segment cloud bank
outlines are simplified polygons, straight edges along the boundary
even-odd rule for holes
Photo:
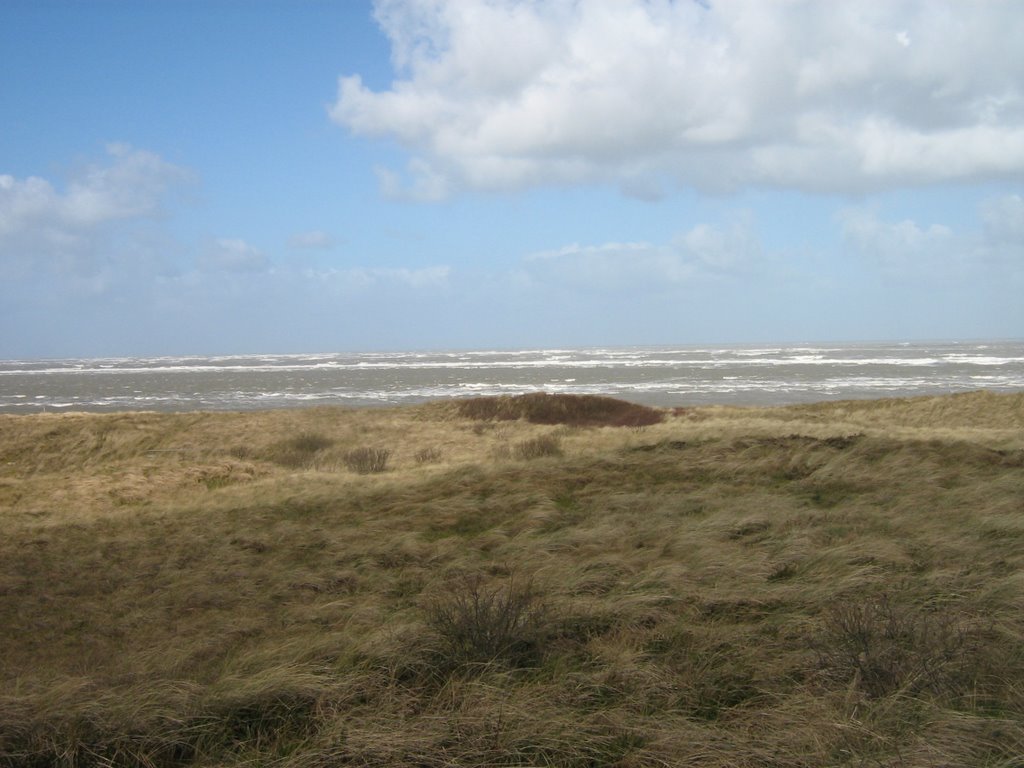
[[[984,199],[979,206],[980,231],[957,231],[943,224],[922,225],[910,218],[892,222],[880,218],[876,212],[866,207],[843,209],[837,216],[843,241],[859,255],[878,266],[888,277],[903,277],[915,280],[956,280],[982,274],[998,281],[1021,281],[1024,277],[1024,197],[1014,194]]]
[[[0,175],[0,268],[33,269],[48,266],[90,272],[106,257],[110,238],[135,223],[160,217],[172,192],[194,176],[187,170],[169,163],[153,153],[121,144],[108,144],[106,162],[89,164],[75,172],[61,189],[36,175],[20,179],[10,175]]]
[[[705,284],[731,278],[739,269],[748,274],[759,271],[764,254],[760,240],[749,217],[741,216],[728,226],[698,225],[662,244],[646,242],[613,242],[594,245],[575,244],[527,255],[524,260],[521,278],[531,285],[557,285],[585,291],[612,294],[641,291],[643,296],[670,293],[681,287],[697,283]]]
[[[769,185],[813,191],[862,192],[897,185],[1009,178],[1024,172],[1024,14],[1014,0],[967,3],[956,0],[867,0],[855,2],[732,0],[704,3],[687,0],[550,0],[382,0],[376,4],[376,19],[390,41],[397,78],[385,91],[368,89],[358,73],[341,77],[331,119],[356,135],[396,140],[412,154],[407,168],[378,171],[386,194],[438,200],[462,189],[503,190],[549,184],[616,183],[628,194],[655,198],[677,185],[725,191],[749,185]]]

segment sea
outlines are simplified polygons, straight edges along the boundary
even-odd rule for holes
[[[0,413],[243,410],[325,405],[357,407],[408,405],[452,398],[536,392],[605,395],[656,406],[739,405],[780,405],[821,401],[945,394],[983,389],[998,392],[1024,391],[1024,341],[1018,340],[941,342],[605,347],[566,349],[389,352],[0,360]]]

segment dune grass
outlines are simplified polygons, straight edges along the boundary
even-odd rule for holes
[[[774,766],[1021,766],[1024,756],[1024,395],[968,394],[954,397],[836,403],[773,409],[703,408],[661,412],[643,426],[612,416],[596,425],[581,417],[593,404],[559,401],[564,420],[530,418],[536,406],[450,403],[395,410],[319,409],[247,413],[0,416],[0,766]],[[364,450],[387,451],[383,467],[365,472],[347,460]]]

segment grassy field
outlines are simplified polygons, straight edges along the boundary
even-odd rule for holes
[[[837,403],[772,409],[706,408],[656,411],[600,401],[542,396],[382,410],[317,409],[239,413],[0,416],[0,766],[737,766],[1024,767],[1024,395],[973,393],[948,397]]]

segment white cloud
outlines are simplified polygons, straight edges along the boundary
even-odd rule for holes
[[[231,238],[219,238],[209,245],[199,259],[199,267],[206,271],[218,271],[242,273],[247,272],[263,272],[271,265],[269,259],[263,252],[241,239]]]
[[[948,242],[953,232],[946,226],[934,224],[925,229],[909,219],[894,223],[887,223],[881,220],[872,212],[862,209],[847,209],[839,214],[844,237],[862,246],[895,253],[912,253],[939,247]]]
[[[1014,248],[1018,259],[1024,262],[1024,196],[1013,194],[988,200],[981,205],[981,213],[987,239],[991,244],[1004,244]]]
[[[387,198],[393,200],[424,202],[436,202],[447,198],[452,190],[449,181],[443,174],[437,172],[427,163],[417,158],[409,160],[407,174],[401,174],[385,167],[376,167],[375,171],[381,193]]]
[[[671,246],[660,246],[645,242],[629,243],[610,243],[586,246],[574,244],[559,249],[533,254],[526,259],[526,272],[532,282],[567,284],[591,290],[618,292],[622,290],[651,290],[661,286],[679,284],[692,277],[695,267]]]
[[[850,208],[839,212],[838,218],[844,240],[853,246],[856,251],[870,259],[888,272],[917,276],[921,274],[927,274],[950,267],[955,251],[956,238],[951,228],[936,224],[924,227],[909,219],[893,223],[882,221],[874,211],[861,208]]]
[[[698,225],[676,239],[676,246],[710,269],[729,270],[749,262],[760,255],[761,247],[753,229],[752,222],[748,216],[742,215],[728,227],[717,227],[705,224]]]
[[[843,238],[858,253],[891,274],[916,279],[927,276],[958,279],[983,272],[996,281],[1003,279],[1018,279],[1024,272],[1024,200],[1017,194],[983,200],[979,206],[981,229],[973,231],[958,231],[941,224],[922,225],[910,219],[892,222],[883,220],[875,211],[865,208],[847,208],[837,216]]]
[[[464,187],[497,190],[536,184],[613,182],[647,197],[658,193],[662,180],[709,189],[767,183],[812,190],[865,190],[896,184],[978,179],[1020,174],[1024,169],[1024,10],[1014,0],[968,3],[955,0],[867,0],[856,2],[725,0],[711,3],[628,0],[527,2],[520,0],[381,0],[376,17],[390,41],[398,79],[385,91],[371,91],[358,75],[342,76],[331,118],[357,135],[398,139],[414,154],[406,172],[380,171],[381,184],[388,194],[436,200]]]
[[[295,248],[306,249],[330,249],[335,243],[334,239],[326,232],[319,230],[313,230],[293,234],[289,240],[289,245]]]
[[[442,287],[447,285],[451,270],[449,266],[443,265],[416,269],[404,268],[367,268],[359,267],[347,269],[305,270],[302,274],[305,278],[329,287],[333,287],[346,291],[360,291],[376,287],[397,286],[404,286],[417,289]]]
[[[62,193],[46,180],[35,176],[20,180],[8,175],[0,175],[0,236],[41,226],[62,229],[85,229],[112,221],[153,216],[159,212],[161,202],[171,186],[188,178],[188,172],[164,161],[158,155],[121,144],[111,144],[106,148],[110,161],[105,165],[90,165],[70,179]]]
[[[742,218],[736,224],[724,227],[701,224],[679,235],[666,244],[655,244],[647,242],[609,243],[594,245],[573,244],[557,249],[531,254],[524,259],[524,271],[515,276],[521,280],[526,279],[528,284],[543,283],[569,284],[583,288],[607,292],[640,291],[656,292],[696,281],[725,276],[741,269],[755,268],[761,253],[761,246],[747,218]]]
[[[78,268],[89,268],[102,243],[114,226],[157,217],[162,213],[166,198],[174,188],[191,178],[191,174],[184,169],[168,163],[155,154],[120,144],[110,144],[106,149],[108,158],[105,164],[90,164],[73,175],[61,189],[48,180],[33,176],[22,179],[0,174],[0,260],[25,266],[40,262],[65,266],[73,264]]]

